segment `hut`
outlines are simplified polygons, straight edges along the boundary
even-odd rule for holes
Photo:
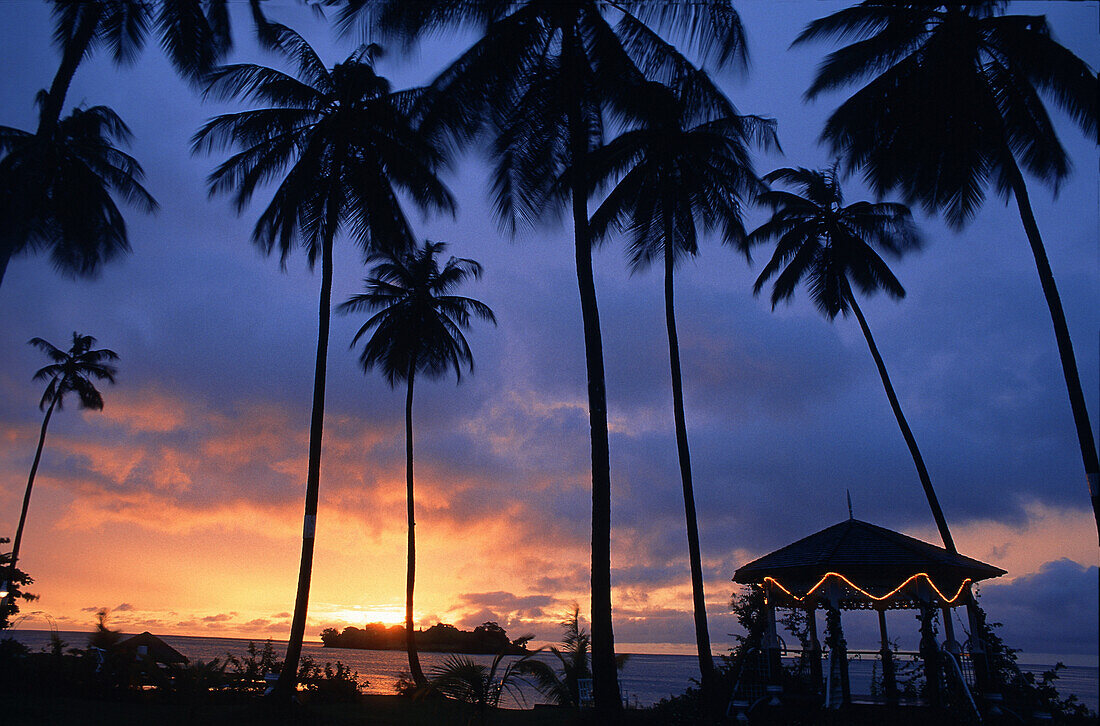
[[[916,609],[920,616],[920,657],[925,663],[927,701],[937,706],[943,702],[940,687],[946,678],[963,685],[971,706],[978,710],[971,694],[986,692],[987,672],[979,638],[972,639],[965,650],[955,639],[949,609],[973,604],[972,583],[1006,574],[1004,570],[882,527],[850,518],[748,563],[735,571],[734,581],[763,589],[766,620],[763,642],[772,701],[782,697],[779,679],[781,647],[776,628],[776,608],[800,609],[807,613],[810,677],[811,688],[822,695],[826,706],[835,707],[852,702],[848,673],[848,655],[841,622],[841,612],[860,609],[877,611],[881,643],[882,684],[887,703],[898,703],[898,692],[885,616],[888,609]],[[824,609],[828,632],[829,671],[822,676],[822,644],[818,636],[815,611]],[[943,610],[944,644],[936,643],[933,621],[936,610]],[[974,612],[968,607],[971,632],[977,632]]]
[[[136,659],[148,659],[155,663],[168,665],[188,663],[188,658],[158,637],[147,631],[118,643],[118,651],[126,653],[132,653]]]

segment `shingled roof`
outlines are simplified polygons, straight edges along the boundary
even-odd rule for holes
[[[761,584],[765,577],[772,577],[790,588],[805,591],[829,572],[842,573],[869,591],[893,589],[910,576],[925,572],[939,587],[955,589],[967,578],[976,581],[1004,575],[1006,571],[996,567],[888,529],[855,519],[848,519],[802,539],[744,565],[735,572],[734,581],[746,584]]]

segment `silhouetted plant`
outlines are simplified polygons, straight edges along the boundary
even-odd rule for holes
[[[352,297],[338,308],[345,313],[364,311],[374,313],[353,336],[352,347],[369,332],[359,360],[365,372],[378,366],[392,387],[403,380],[406,384],[405,428],[406,440],[407,563],[405,634],[411,674],[419,687],[427,684],[417,653],[413,617],[413,597],[415,581],[415,563],[413,445],[413,400],[414,382],[418,374],[436,379],[452,370],[460,381],[463,366],[473,370],[473,357],[463,331],[468,329],[471,315],[495,324],[495,318],[489,307],[479,301],[449,294],[470,277],[480,278],[482,267],[474,260],[452,257],[440,268],[437,256],[446,248],[445,243],[427,242],[403,254],[380,251],[367,260],[376,263],[366,281],[366,292]]]
[[[33,486],[43,450],[48,425],[55,409],[62,410],[65,397],[71,393],[75,393],[82,409],[103,410],[103,399],[92,380],[105,380],[113,384],[117,369],[110,363],[118,359],[117,354],[107,349],[91,350],[96,341],[95,337],[80,335],[74,331],[71,346],[68,351],[62,351],[43,339],[35,337],[28,343],[40,350],[54,362],[36,371],[34,381],[49,381],[39,404],[39,409],[45,411],[35,455],[30,471],[11,553],[8,562],[7,572],[11,572],[17,564]]]
[[[605,239],[611,229],[627,233],[631,271],[642,270],[657,261],[664,269],[664,301],[673,397],[674,424],[685,509],[697,650],[703,686],[709,686],[714,669],[706,613],[698,529],[682,388],[680,357],[674,305],[674,269],[679,262],[698,253],[698,231],[721,231],[723,241],[731,245],[743,240],[742,198],[753,198],[764,188],[753,172],[747,146],[754,142],[769,147],[777,145],[774,121],[738,115],[729,100],[710,89],[709,79],[701,72],[690,68],[672,87],[650,82],[639,89],[645,110],[638,125],[592,153],[589,163],[595,184],[615,184],[590,219],[593,240]]]
[[[253,230],[253,241],[267,254],[278,248],[283,266],[295,245],[302,245],[311,268],[320,258],[321,274],[318,333],[306,487],[302,554],[286,662],[275,691],[282,699],[292,696],[305,631],[315,538],[326,383],[334,240],[341,230],[350,233],[365,255],[384,249],[400,251],[412,246],[413,238],[397,196],[406,192],[421,208],[453,209],[452,198],[435,174],[442,156],[415,128],[410,112],[421,92],[415,91],[392,92],[389,82],[374,71],[378,46],[362,45],[343,62],[329,69],[304,39],[288,28],[275,26],[277,46],[297,67],[297,77],[258,65],[231,65],[211,72],[207,94],[217,97],[254,99],[266,107],[212,118],[193,138],[194,151],[233,147],[242,149],[215,170],[209,180],[211,193],[233,193],[238,211],[243,210],[260,186],[282,175],[281,181]]]
[[[0,599],[0,631],[11,627],[14,618],[20,611],[18,601],[31,602],[39,596],[25,592],[25,588],[33,583],[33,578],[23,571],[13,566],[11,552],[0,552],[0,579],[4,580],[8,595]],[[0,538],[0,546],[9,543],[11,539],[5,538]]]
[[[759,195],[758,202],[772,209],[772,217],[746,237],[742,247],[748,256],[754,246],[777,239],[773,254],[756,281],[753,293],[758,294],[768,280],[774,278],[771,297],[773,310],[780,301],[790,299],[801,282],[805,284],[817,309],[833,321],[838,314],[854,313],[869,348],[894,415],[912,457],[929,506],[945,548],[954,553],[955,546],[917,443],[908,423],[861,308],[856,301],[853,285],[867,296],[881,290],[897,300],[905,296],[905,290],[879,254],[879,249],[895,257],[920,247],[920,239],[908,208],[898,203],[860,201],[845,206],[836,164],[826,170],[779,168],[764,177],[767,182],[782,182],[798,192],[772,190]]]
[[[71,276],[94,276],[106,262],[130,249],[125,222],[114,200],[118,197],[148,214],[156,210],[157,203],[141,183],[144,173],[137,161],[117,147],[130,141],[131,131],[114,111],[104,105],[77,109],[50,127],[50,131],[34,133],[10,127],[0,127],[0,218],[5,220],[0,236],[0,285],[11,257],[48,250],[55,269]]]
[[[919,201],[930,211],[943,211],[947,222],[958,229],[970,220],[982,204],[991,181],[1004,200],[1015,197],[1052,320],[1098,530],[1100,537],[1100,464],[1064,312],[1030,200],[1021,168],[1056,189],[1072,167],[1042,100],[1053,101],[1095,143],[1097,131],[1097,79],[1095,71],[1054,39],[1044,16],[1003,15],[1006,1],[903,3],[869,0],[810,23],[795,42],[801,43],[830,37],[855,41],[829,55],[821,65],[807,97],[870,80],[830,115],[823,134],[835,153],[843,155],[851,168],[861,168],[879,195],[898,188],[909,201]]]
[[[514,231],[518,223],[553,219],[567,207],[572,217],[574,250],[584,335],[592,457],[591,584],[594,689],[596,706],[602,713],[621,709],[614,649],[611,600],[611,477],[603,348],[594,280],[587,205],[594,188],[589,161],[591,152],[602,144],[605,117],[627,117],[639,111],[637,90],[644,79],[663,80],[677,76],[690,65],[678,49],[657,31],[669,30],[685,42],[683,46],[720,66],[745,64],[747,57],[741,21],[728,0],[703,0],[691,3],[606,3],[595,0],[571,0],[492,3],[445,0],[434,3],[351,0],[342,13],[345,27],[365,17],[377,18],[379,27],[410,42],[423,33],[458,24],[474,24],[483,35],[432,83],[436,95],[426,118],[465,141],[483,131],[493,135],[493,192],[498,213]]]

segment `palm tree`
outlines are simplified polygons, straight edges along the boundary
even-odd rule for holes
[[[93,276],[102,263],[129,249],[124,220],[106,191],[112,189],[147,212],[157,205],[139,183],[143,171],[135,160],[113,147],[113,141],[128,141],[131,132],[112,110],[99,106],[61,118],[65,99],[79,63],[104,46],[118,64],[132,63],[139,57],[151,25],[158,31],[162,48],[183,77],[198,82],[232,46],[226,0],[147,3],[136,0],[53,0],[54,38],[63,56],[48,91],[38,93],[39,121],[35,134],[0,126],[0,215],[6,222],[0,241],[0,285],[10,257],[46,246],[52,249],[55,266],[66,275]],[[268,42],[273,34],[257,0],[250,0],[258,35]]]
[[[130,130],[114,111],[105,106],[77,109],[58,123],[48,135],[0,126],[0,216],[6,221],[0,236],[0,285],[11,256],[49,249],[55,268],[73,276],[90,276],[98,272],[102,264],[130,249],[125,222],[113,198],[120,197],[145,212],[154,212],[158,204],[140,183],[144,172],[135,159],[115,147],[130,138]]]
[[[942,210],[951,226],[962,227],[981,206],[990,180],[1007,200],[1009,193],[1015,198],[1051,316],[1098,529],[1100,536],[1100,464],[1064,312],[1030,202],[1022,169],[1055,188],[1070,172],[1070,163],[1042,101],[1044,96],[1066,112],[1092,140],[1097,134],[1097,78],[1094,70],[1054,40],[1043,16],[1001,15],[1004,2],[944,3],[896,3],[871,0],[810,23],[795,43],[833,36],[858,40],[826,57],[807,97],[874,77],[830,116],[823,135],[836,153],[844,155],[850,168],[861,168],[879,194],[897,188],[911,201],[918,200],[930,211]]]
[[[478,711],[480,723],[486,723],[489,711],[499,707],[502,696],[507,692],[522,704],[524,700],[522,685],[536,686],[542,680],[553,676],[549,665],[535,658],[541,649],[524,655],[513,661],[503,663],[506,656],[503,651],[495,655],[489,666],[478,663],[468,656],[450,654],[433,672],[429,687],[447,697],[472,706]],[[517,644],[534,636],[528,635],[516,640]]]
[[[102,396],[95,386],[92,380],[105,380],[113,384],[117,370],[111,362],[118,359],[117,354],[107,349],[92,350],[97,339],[74,332],[71,346],[67,352],[59,349],[43,339],[37,337],[30,340],[29,344],[39,349],[53,362],[34,373],[34,380],[49,381],[39,404],[40,410],[45,411],[35,454],[30,471],[8,566],[10,572],[17,564],[34,481],[40,462],[49,422],[55,409],[62,410],[66,394],[76,393],[81,409],[102,410],[104,404]]]
[[[574,249],[584,334],[592,459],[592,540],[591,565],[593,665],[596,708],[605,713],[621,709],[615,660],[611,600],[611,488],[606,393],[601,334],[592,265],[592,236],[589,229],[587,203],[593,187],[588,158],[602,141],[605,111],[620,117],[639,110],[630,90],[638,86],[644,74],[651,79],[669,78],[682,71],[687,60],[654,29],[669,28],[685,37],[692,48],[720,64],[746,62],[741,22],[728,0],[691,3],[606,3],[595,0],[525,0],[514,2],[443,0],[412,3],[394,0],[373,3],[351,0],[342,17],[345,27],[372,12],[383,30],[410,40],[429,29],[469,22],[479,26],[485,34],[432,84],[438,98],[427,118],[465,140],[479,131],[492,131],[495,162],[493,189],[498,213],[514,231],[517,221],[533,222],[568,205],[572,215]]]
[[[845,206],[835,165],[826,171],[785,168],[774,171],[764,177],[767,182],[781,182],[796,189],[798,193],[774,190],[762,193],[757,200],[772,210],[772,217],[746,237],[742,247],[747,255],[754,246],[777,238],[775,251],[755,282],[754,293],[758,294],[768,280],[775,277],[771,297],[772,307],[792,297],[800,282],[805,282],[816,307],[832,321],[839,314],[854,313],[873,357],[893,412],[908,447],[945,548],[954,553],[952,538],[912,431],[905,418],[881,356],[854,293],[852,283],[865,295],[881,290],[897,300],[905,296],[904,289],[875,248],[897,257],[921,244],[908,207],[897,203],[861,201]]]
[[[592,177],[599,181],[620,177],[591,219],[592,238],[601,240],[611,228],[626,229],[631,239],[629,251],[632,269],[638,271],[661,259],[664,267],[664,300],[673,396],[675,429],[685,508],[698,656],[704,690],[712,690],[714,671],[706,613],[700,548],[683,398],[680,359],[674,307],[674,269],[679,261],[698,252],[698,228],[721,231],[724,243],[738,243],[744,236],[741,201],[745,194],[755,196],[762,188],[752,169],[747,146],[754,139],[768,146],[776,144],[774,121],[738,115],[726,99],[715,107],[698,103],[701,73],[695,72],[682,77],[674,89],[656,83],[646,84],[648,116],[640,126],[628,131],[592,154]]]
[[[471,315],[495,323],[495,318],[488,306],[476,300],[448,294],[470,277],[481,277],[481,265],[470,259],[452,257],[440,268],[437,256],[446,248],[445,244],[426,241],[424,245],[402,254],[381,251],[368,260],[377,263],[366,281],[366,292],[354,296],[341,305],[339,310],[346,313],[365,311],[374,313],[356,333],[352,345],[369,332],[374,331],[365,343],[359,359],[364,371],[379,367],[392,387],[403,381],[407,385],[405,415],[406,449],[406,483],[408,537],[405,635],[411,674],[418,688],[428,683],[420,664],[414,640],[413,603],[415,576],[413,441],[412,411],[414,383],[418,373],[437,379],[452,369],[460,380],[463,365],[472,371],[473,357],[463,331],[468,329]]]
[[[171,63],[184,78],[200,83],[233,46],[227,0],[164,0],[154,3],[137,0],[53,0],[54,40],[61,50],[62,58],[41,109],[40,132],[48,135],[60,116],[66,95],[79,64],[97,50],[105,47],[119,66],[136,62],[143,48],[151,26],[158,32],[160,43]],[[262,43],[270,46],[277,40],[276,26],[266,20],[259,0],[249,0],[257,34]]]
[[[452,197],[436,176],[441,155],[414,129],[409,110],[421,94],[417,91],[394,92],[372,66],[377,46],[362,46],[343,62],[327,69],[310,45],[291,29],[277,27],[278,46],[298,67],[297,77],[259,65],[232,65],[214,71],[207,93],[217,96],[250,98],[268,107],[220,116],[209,121],[194,137],[194,151],[237,146],[242,148],[209,176],[211,193],[233,193],[239,211],[243,210],[259,186],[282,175],[282,180],[254,228],[253,241],[269,255],[277,247],[283,266],[294,246],[303,246],[310,266],[321,260],[318,338],[311,422],[301,565],[288,651],[275,692],[284,698],[292,695],[304,633],[311,573],[319,483],[333,267],[332,248],[339,231],[349,231],[366,256],[380,249],[401,250],[413,245],[413,237],[396,195],[400,189],[422,207],[453,210]]]

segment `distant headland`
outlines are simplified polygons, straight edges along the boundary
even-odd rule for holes
[[[425,630],[418,630],[413,634],[418,651],[472,654],[494,654],[501,653],[522,655],[529,652],[526,646],[529,636],[510,640],[505,630],[495,622],[490,621],[478,626],[472,631],[465,631],[449,624],[438,623]],[[320,633],[324,647],[382,650],[402,650],[406,648],[404,625],[387,626],[381,623],[372,623],[360,628],[349,626],[341,632],[333,628],[327,628]]]

